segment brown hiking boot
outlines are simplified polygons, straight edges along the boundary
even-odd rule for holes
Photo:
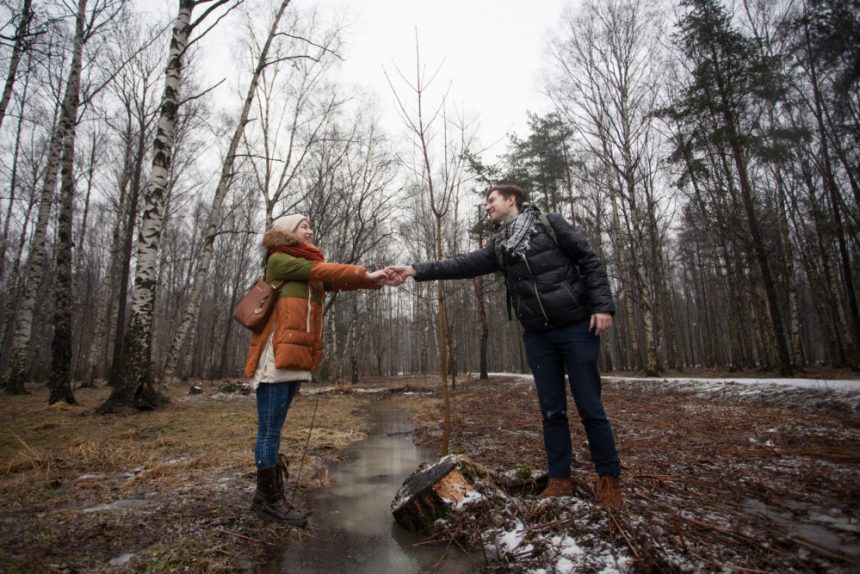
[[[622,506],[622,498],[620,477],[613,475],[607,474],[598,476],[596,487],[596,496],[599,503],[610,507],[616,510],[620,510]]]
[[[573,496],[573,490],[570,478],[554,478],[550,477],[547,485],[544,490],[540,492],[538,496],[541,498],[545,498],[561,496]]]
[[[286,469],[285,461],[282,460],[281,464],[257,470],[257,487],[251,507],[259,513],[265,520],[285,523],[297,527],[304,528],[308,521],[308,515],[300,511],[286,500],[284,486],[288,476]]]

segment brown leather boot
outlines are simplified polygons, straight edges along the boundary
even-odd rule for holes
[[[266,520],[278,522],[283,522],[292,526],[303,528],[307,525],[308,516],[296,508],[286,500],[284,492],[284,484],[287,477],[285,465],[279,464],[274,466],[257,470],[257,487],[251,507]]]
[[[620,510],[623,503],[622,498],[620,477],[613,475],[607,474],[598,476],[596,487],[596,496],[599,503],[610,507],[616,510]]]
[[[573,496],[573,490],[570,478],[556,478],[550,477],[547,485],[544,490],[540,492],[538,496],[541,498],[545,498],[561,496]]]

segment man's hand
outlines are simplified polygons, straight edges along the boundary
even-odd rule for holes
[[[600,336],[604,332],[608,331],[612,325],[613,319],[612,315],[605,313],[594,313],[591,317],[589,328],[596,336]]]
[[[414,277],[416,274],[415,268],[410,265],[406,266],[402,265],[394,265],[385,267],[385,272],[387,273],[391,283],[385,283],[389,285],[401,285],[409,277]]]

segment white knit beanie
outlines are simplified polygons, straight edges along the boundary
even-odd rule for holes
[[[306,216],[299,214],[290,214],[279,217],[272,222],[272,229],[275,229],[291,233],[294,232],[303,220],[309,220]]]

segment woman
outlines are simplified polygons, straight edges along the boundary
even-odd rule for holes
[[[277,218],[263,237],[266,260],[265,281],[272,285],[282,284],[278,301],[263,331],[252,336],[244,372],[256,394],[258,415],[258,431],[255,448],[255,461],[257,469],[257,486],[252,506],[263,518],[300,527],[307,525],[307,515],[297,509],[285,499],[284,486],[288,478],[285,457],[279,465],[280,434],[290,405],[301,382],[310,380],[312,371],[320,364],[323,352],[322,326],[323,304],[326,290],[352,290],[362,288],[378,288],[385,275],[385,271],[367,272],[366,267],[325,262],[322,252],[313,243],[313,232],[307,218],[298,213]]]

